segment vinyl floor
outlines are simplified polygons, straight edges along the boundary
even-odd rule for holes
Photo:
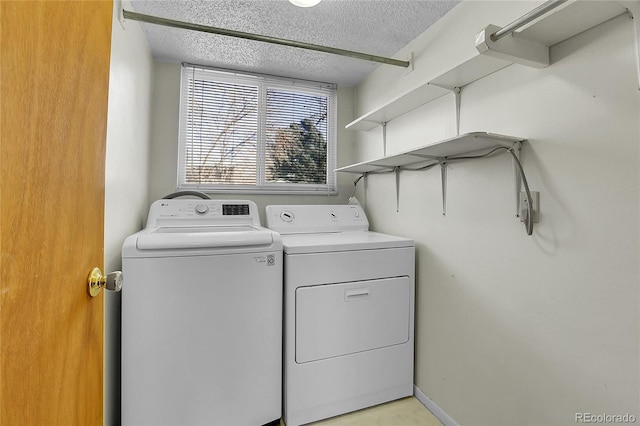
[[[313,423],[310,425],[319,426],[442,426],[441,422],[428,411],[418,400],[413,397],[409,397],[339,416]],[[285,423],[281,422],[281,426]]]

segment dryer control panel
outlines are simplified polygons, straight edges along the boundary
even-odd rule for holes
[[[259,212],[255,203],[248,200],[219,200],[189,199],[162,199],[156,201],[151,205],[146,226],[151,227],[166,225],[178,226],[183,223],[190,226],[220,224],[248,224],[260,226]]]
[[[323,233],[357,231],[367,231],[369,227],[368,218],[360,205],[271,205],[266,207],[266,215],[267,227],[284,235],[299,233]]]

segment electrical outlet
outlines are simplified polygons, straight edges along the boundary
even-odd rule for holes
[[[539,191],[530,191],[532,201],[533,215],[533,219],[534,223],[538,223],[539,221],[540,204],[539,199]],[[527,211],[528,207],[528,201],[527,197],[526,192],[520,192],[519,203],[520,221],[523,223],[524,219],[523,211]]]

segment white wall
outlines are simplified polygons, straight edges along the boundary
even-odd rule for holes
[[[153,106],[150,181],[150,203],[176,190],[177,174],[177,149],[179,129],[180,81],[181,65],[176,63],[156,62],[154,66]],[[271,204],[330,204],[345,203],[353,188],[351,177],[338,174],[338,196],[317,195],[303,196],[240,194],[213,194],[213,198],[234,199],[252,199],[259,207],[264,225],[264,206]],[[338,95],[338,166],[349,164],[353,158],[352,133],[345,130],[344,126],[352,120],[354,112],[353,97],[353,88],[339,87]]]
[[[365,205],[374,230],[413,237],[417,248],[416,385],[459,424],[486,425],[575,425],[575,413],[632,414],[639,418],[640,199],[640,97],[634,63],[633,24],[629,16],[621,16],[551,48],[552,66],[540,70],[513,65],[465,87],[462,92],[461,132],[484,131],[528,138],[522,157],[531,188],[541,193],[541,218],[530,238],[515,215],[512,163],[507,153],[483,160],[452,163],[449,168],[447,217],[442,217],[439,168],[421,172],[401,172],[400,212],[395,210],[395,182],[392,174],[368,177]],[[363,113],[421,80],[436,75],[434,62],[447,59],[462,44],[473,46],[473,34],[488,24],[504,25],[537,5],[533,2],[465,2],[403,50],[419,52],[415,71],[404,76],[386,66],[376,71],[357,89],[359,113]],[[456,135],[453,98],[449,95],[388,123],[388,152],[402,151]],[[356,136],[357,161],[381,156],[381,131],[373,130]]]
[[[118,2],[114,2],[107,131],[105,197],[104,250],[104,267],[107,272],[121,269],[121,247],[126,236],[140,230],[148,209],[148,156],[152,67],[152,60],[149,46],[139,24],[133,21],[126,21],[123,28],[118,20]],[[105,425],[118,425],[120,417],[120,295],[105,291]]]

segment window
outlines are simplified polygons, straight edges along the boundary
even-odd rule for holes
[[[182,71],[181,104],[178,167],[178,188],[220,192],[313,193],[335,193],[336,139],[336,85],[293,80],[259,75],[251,75],[184,65]]]

